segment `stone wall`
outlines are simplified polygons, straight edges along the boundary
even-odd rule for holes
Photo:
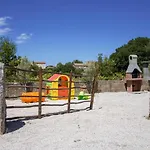
[[[6,84],[5,89],[6,89],[5,96],[7,98],[12,97],[16,97],[21,96],[23,92],[26,92],[26,89],[23,87],[17,87],[18,84],[17,83],[15,88],[15,83],[13,87],[9,87],[9,85],[7,86]],[[80,91],[79,87],[78,89],[77,87],[75,90],[75,95],[78,95]],[[84,86],[86,85],[83,84],[80,85],[79,83],[75,83],[75,87]],[[38,87],[39,85],[39,83],[34,83],[33,85],[34,87]],[[43,87],[46,87],[46,83],[43,82]],[[33,87],[33,91],[38,91],[38,89],[34,88]],[[10,83],[8,84],[12,84],[14,83]],[[45,90],[42,91],[45,92]],[[87,89],[86,92],[88,92]]]
[[[5,83],[4,78],[4,66],[1,62],[0,64],[0,134],[4,134],[5,132],[5,127],[6,113],[6,105],[5,96],[5,92],[4,81]]]
[[[121,80],[99,80],[98,83],[97,91],[98,93],[101,92],[122,92],[126,91],[125,84],[125,82]]]
[[[126,91],[125,82],[126,81],[120,80],[99,80],[97,86],[96,91],[97,93],[104,92],[124,92]],[[21,92],[25,92],[25,88],[15,87],[9,87],[9,89],[6,85],[6,97],[12,96],[11,97],[19,96],[23,93]],[[147,90],[149,90],[150,88],[150,83],[147,81],[143,81],[143,83],[141,89],[142,91]],[[76,96],[79,93],[80,89],[76,89]],[[83,85],[76,84],[74,85],[77,86],[85,86],[82,84]],[[34,85],[34,86],[38,86],[38,83]],[[36,91],[39,89],[34,89],[34,91]],[[43,84],[43,88],[45,85],[46,84]]]
[[[10,83],[7,85],[5,85],[5,91],[6,89],[5,96],[7,98],[12,97],[16,97],[21,96],[23,92],[26,92],[26,88],[24,87],[20,87],[22,85],[20,85],[17,83],[16,82],[16,86],[15,88],[15,84],[11,83]],[[38,88],[33,88],[33,91],[38,91],[39,83],[37,82],[33,84],[33,87],[37,87]],[[43,82],[43,86],[44,88],[46,84]],[[12,87],[10,86],[9,85],[14,85]],[[19,85],[19,87],[16,87],[18,86]],[[44,93],[44,90],[43,91]]]
[[[150,89],[150,81],[144,80],[142,81],[142,85],[141,89],[142,91],[146,90],[149,91]]]
[[[98,85],[97,90],[98,94],[100,92],[125,92],[126,90],[125,81],[121,80],[107,80],[109,81],[105,80],[100,80],[99,82],[98,80]],[[142,83],[141,91],[148,90],[150,90],[150,82],[146,80],[143,80]]]

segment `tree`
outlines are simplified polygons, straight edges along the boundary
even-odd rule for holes
[[[9,39],[5,37],[0,37],[0,61],[4,63],[6,65],[16,64],[15,63],[15,61],[18,59],[16,55],[16,45]]]
[[[116,67],[115,61],[107,57],[103,57],[103,54],[98,54],[98,58],[96,62],[92,62],[85,71],[84,74],[85,76],[86,74],[86,78],[84,80],[89,82],[90,81],[92,80],[94,76],[97,77],[99,77],[99,79],[107,80],[118,79],[122,79],[123,77],[122,73],[118,73],[116,70],[116,69],[115,65]]]
[[[116,72],[115,68],[115,64],[116,66],[115,62],[107,57],[103,57],[105,58],[103,59],[100,67],[100,75],[105,77],[114,76],[112,75]]]
[[[72,71],[74,74],[75,70],[75,69],[72,63],[73,62],[67,62],[66,64],[65,62],[64,69],[64,73],[70,73]]]
[[[35,64],[30,61],[29,61],[27,57],[22,57],[18,66],[16,67],[23,70],[34,71],[32,72],[18,71],[17,70],[16,76],[18,81],[19,79],[19,82],[23,84],[27,82],[28,81],[24,81],[26,80],[30,81],[29,80],[37,78],[39,69],[39,67]]]
[[[125,72],[128,66],[128,61],[129,63],[128,59],[129,55],[134,54],[136,54],[138,57],[138,63],[141,68],[142,61],[149,60],[150,60],[150,46],[149,42],[150,44],[150,39],[146,37],[139,37],[131,40],[126,44],[116,49],[116,50],[112,55],[111,53],[110,59],[114,60],[116,65],[116,71],[119,72]]]
[[[97,68],[96,70],[96,66],[97,64],[95,62],[91,62],[86,69],[85,69],[83,73],[83,78],[81,79],[85,82],[86,86],[87,89],[89,93],[91,93],[92,83],[92,81],[95,75]]]
[[[82,76],[83,75],[84,69],[80,68],[75,68],[74,74],[78,76]]]
[[[70,73],[72,71],[74,74],[75,70],[75,69],[72,62],[68,62],[64,64],[60,63],[58,63],[54,69],[54,72],[63,73]]]
[[[60,61],[53,70],[54,72],[59,73],[63,73],[64,71],[64,66]]]
[[[25,70],[29,70],[31,65],[31,63],[28,59],[27,57],[22,57],[18,66],[17,67],[17,68]],[[27,82],[23,80],[27,79],[25,80],[29,79],[28,80],[30,79],[30,75],[28,74],[31,74],[23,71],[17,71],[16,76],[18,81],[19,79],[19,82],[24,84],[24,82]]]
[[[86,86],[89,93],[91,93],[92,86],[92,82],[95,77],[96,82],[98,79],[99,74],[100,76],[100,72],[102,61],[102,54],[98,54],[98,56],[97,61],[89,63],[88,66],[84,71],[83,76],[84,74],[83,81],[86,82]]]
[[[55,72],[55,67],[51,65],[47,66],[46,67],[44,70],[45,73],[43,75],[43,79],[45,80],[49,79],[52,75],[53,72]]]
[[[100,53],[98,55],[98,63],[100,63],[100,65],[103,61],[103,55],[104,54]]]
[[[37,73],[39,73],[39,69],[40,69],[38,65],[33,62],[29,62],[31,63],[30,66],[29,70],[34,71],[30,73],[32,74],[30,75],[32,79],[33,78],[34,79],[35,77],[36,79],[39,74]]]
[[[12,67],[13,67],[17,66],[20,62],[20,58],[22,57],[18,56],[17,58],[16,53],[16,45],[8,38],[4,37],[0,37],[0,62],[1,62],[8,66],[8,65]],[[6,69],[5,73],[6,72],[5,76],[6,74],[6,80],[9,81],[13,81],[14,76],[15,78],[16,72],[17,71],[10,69]]]
[[[71,63],[84,63],[81,61],[76,59],[77,60],[75,60]]]

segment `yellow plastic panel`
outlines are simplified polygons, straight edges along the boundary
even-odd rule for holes
[[[58,96],[58,90],[51,90],[52,92],[51,96]],[[58,83],[57,82],[53,82],[53,84],[52,88],[58,88]],[[52,100],[57,100],[59,98],[52,98]]]

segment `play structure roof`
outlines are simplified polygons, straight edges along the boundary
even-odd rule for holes
[[[55,74],[48,79],[49,81],[53,81],[57,79],[60,75],[61,74]]]
[[[48,79],[50,81],[55,81],[58,77],[63,76],[67,76],[65,75],[59,74],[55,74]]]

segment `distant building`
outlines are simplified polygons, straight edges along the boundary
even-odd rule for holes
[[[88,67],[86,64],[82,63],[74,63],[73,66],[77,69],[84,69]]]
[[[48,65],[47,67],[46,65],[46,69],[51,69],[56,67],[52,65]]]
[[[43,69],[47,68],[46,67],[46,63],[44,62],[34,62],[34,63]]]
[[[96,61],[88,61],[84,63],[74,63],[73,66],[77,69],[85,69],[93,63]]]

